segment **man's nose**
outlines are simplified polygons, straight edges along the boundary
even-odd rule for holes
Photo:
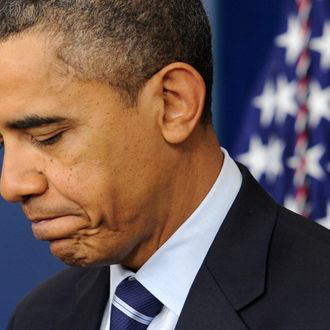
[[[0,193],[4,199],[10,202],[20,202],[29,197],[43,194],[47,190],[48,186],[47,180],[44,174],[37,170],[33,160],[27,158],[15,156],[15,153],[6,151],[4,153],[2,170],[0,180]]]

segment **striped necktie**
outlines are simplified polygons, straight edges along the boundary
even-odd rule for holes
[[[156,315],[161,311],[162,305],[160,301],[156,298],[143,286],[134,278],[125,278],[118,286],[115,292],[112,304],[111,313],[110,330],[139,330],[146,329]]]

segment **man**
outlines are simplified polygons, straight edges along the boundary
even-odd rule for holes
[[[114,0],[71,0],[0,1],[0,133],[4,154],[0,188],[2,196],[10,202],[20,202],[37,239],[49,241],[52,253],[69,265],[78,267],[65,270],[36,289],[19,304],[9,325],[9,329],[211,329],[328,329],[330,325],[330,265],[330,236],[326,230],[276,205],[254,180],[243,166],[238,167],[224,150],[219,147],[212,127],[210,114],[212,79],[211,37],[205,12],[199,0]],[[142,307],[137,304],[144,296],[149,300]]]

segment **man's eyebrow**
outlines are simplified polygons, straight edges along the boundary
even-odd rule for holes
[[[7,129],[18,129],[18,130],[35,128],[47,125],[61,123],[62,123],[68,120],[64,118],[57,116],[52,117],[50,116],[43,117],[36,115],[32,115],[34,116],[28,116],[24,118],[16,120],[11,121],[6,124]]]

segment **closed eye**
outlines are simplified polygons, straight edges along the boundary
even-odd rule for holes
[[[65,131],[62,131],[58,133],[49,137],[44,139],[40,138],[33,138],[33,143],[38,146],[48,146],[53,145],[58,142],[61,138],[64,132]]]

